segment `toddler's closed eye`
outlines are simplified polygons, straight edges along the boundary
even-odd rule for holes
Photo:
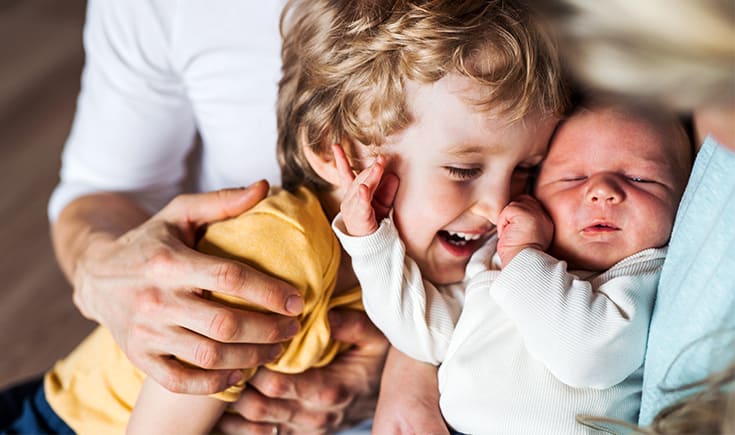
[[[465,180],[474,178],[480,175],[482,169],[476,168],[465,168],[446,166],[443,168],[446,169],[450,176],[461,180]]]

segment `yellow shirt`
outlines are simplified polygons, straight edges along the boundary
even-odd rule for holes
[[[331,340],[326,313],[331,308],[337,306],[362,309],[358,287],[333,297],[340,261],[341,249],[316,196],[307,189],[301,188],[294,193],[279,191],[239,217],[210,225],[197,249],[215,255],[238,259],[289,283],[301,291],[305,305],[300,319],[302,327],[299,333],[291,340],[282,356],[266,367],[289,374],[328,364],[344,346]],[[48,402],[56,413],[77,433],[123,433],[133,406],[143,383],[144,375],[128,361],[107,330],[98,328],[68,356],[59,362],[45,375],[45,391]],[[213,292],[210,297],[238,307],[256,308],[244,301]],[[229,388],[216,396],[228,401],[236,400],[243,386]],[[254,370],[246,371],[251,376]]]

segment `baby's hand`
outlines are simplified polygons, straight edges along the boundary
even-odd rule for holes
[[[344,192],[340,209],[347,233],[352,236],[365,236],[373,233],[379,228],[379,221],[388,216],[397,187],[397,179],[394,175],[390,178],[387,189],[383,188],[381,192],[377,192],[383,178],[385,167],[385,157],[379,154],[373,163],[356,176],[353,171],[341,146],[335,143],[332,147],[340,180],[340,186]]]
[[[497,250],[503,266],[507,265],[521,250],[530,247],[545,251],[549,246],[552,240],[554,229],[552,221],[539,202],[534,198],[528,195],[522,195],[509,203],[500,213],[497,224],[498,238]]]

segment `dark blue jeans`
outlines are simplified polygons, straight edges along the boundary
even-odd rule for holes
[[[74,434],[73,430],[56,415],[46,400],[43,385],[43,377],[38,377],[10,387],[4,391],[0,391],[0,434],[44,434],[48,433],[63,434]]]

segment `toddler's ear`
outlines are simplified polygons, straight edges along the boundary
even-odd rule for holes
[[[335,159],[331,149],[328,145],[322,153],[317,152],[310,147],[306,146],[303,150],[305,157],[315,173],[324,180],[334,186],[340,186],[340,181],[339,174]]]
[[[334,186],[338,187],[345,182],[341,177],[340,169],[336,158],[332,150],[334,145],[330,145],[324,146],[324,151],[320,153],[314,150],[310,147],[304,147],[304,154],[307,160],[314,171],[321,178]],[[348,141],[344,141],[340,144],[335,144],[342,148],[344,152],[343,160],[346,157],[348,165],[353,168],[356,166],[352,156],[354,151],[353,145]]]

